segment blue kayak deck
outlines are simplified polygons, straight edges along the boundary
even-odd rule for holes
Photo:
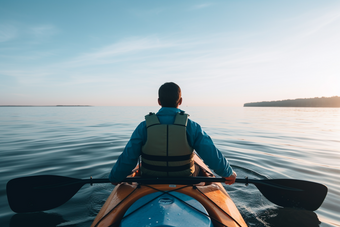
[[[155,192],[141,198],[131,205],[125,214],[121,222],[120,227],[144,227],[148,226],[165,227],[175,227],[183,226],[187,227],[191,226],[204,227],[213,227],[213,225],[206,210],[201,203],[189,196],[178,192]]]

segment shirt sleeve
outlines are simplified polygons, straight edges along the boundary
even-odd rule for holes
[[[137,126],[137,127],[133,133],[124,150],[113,167],[111,171],[109,176],[109,180],[112,182],[120,182],[127,177],[136,166],[138,161],[139,155],[140,157],[142,147],[145,143],[146,139],[146,126],[145,121],[141,123]]]
[[[193,121],[189,120],[188,123],[188,134],[189,142],[203,160],[205,164],[209,165],[209,168],[213,169],[215,173],[223,177],[227,177],[232,176],[233,170],[228,161],[218,149],[217,149],[209,135],[203,131],[200,125]]]

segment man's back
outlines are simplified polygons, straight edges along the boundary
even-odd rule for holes
[[[200,125],[188,119],[184,135],[183,136],[190,147],[195,150],[208,166],[221,176],[226,178],[231,177],[231,180],[225,179],[233,183],[235,182],[236,176],[228,162],[216,147],[211,139],[202,129]],[[135,167],[142,152],[143,147],[148,139],[146,123],[145,121],[137,126],[124,150],[113,167],[110,174],[109,178],[114,184],[122,180],[131,173],[132,169]],[[171,81],[162,85],[159,89],[158,94],[159,92],[158,104],[162,106],[156,115],[159,120],[160,124],[170,125],[174,123],[176,115],[182,111],[177,107],[182,104],[181,90],[179,86]]]

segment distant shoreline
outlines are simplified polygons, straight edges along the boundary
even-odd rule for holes
[[[90,105],[0,105],[0,107],[93,107]]]
[[[340,107],[340,97],[336,96],[332,97],[325,97],[317,98],[319,97],[314,98],[296,99],[292,100],[288,99],[289,100],[270,101],[256,102],[246,103],[245,102],[244,107],[304,107],[325,108],[336,108]]]

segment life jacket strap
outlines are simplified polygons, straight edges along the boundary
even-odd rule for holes
[[[146,127],[148,128],[155,125],[159,125],[160,123],[158,118],[155,113],[150,112],[148,116],[147,114],[145,117],[146,121]]]
[[[194,164],[194,162],[191,162],[187,164],[179,166],[160,166],[150,165],[142,161],[142,167],[146,169],[148,169],[153,171],[170,172],[174,172],[186,170],[190,169]]]
[[[186,155],[176,156],[163,156],[149,155],[142,152],[142,157],[148,160],[153,161],[186,161],[192,159],[194,155],[194,153]]]
[[[175,120],[173,124],[174,125],[176,125],[185,126],[186,128],[187,124],[188,116],[190,115],[186,114],[184,113],[186,112],[182,111],[181,112],[176,114]]]

